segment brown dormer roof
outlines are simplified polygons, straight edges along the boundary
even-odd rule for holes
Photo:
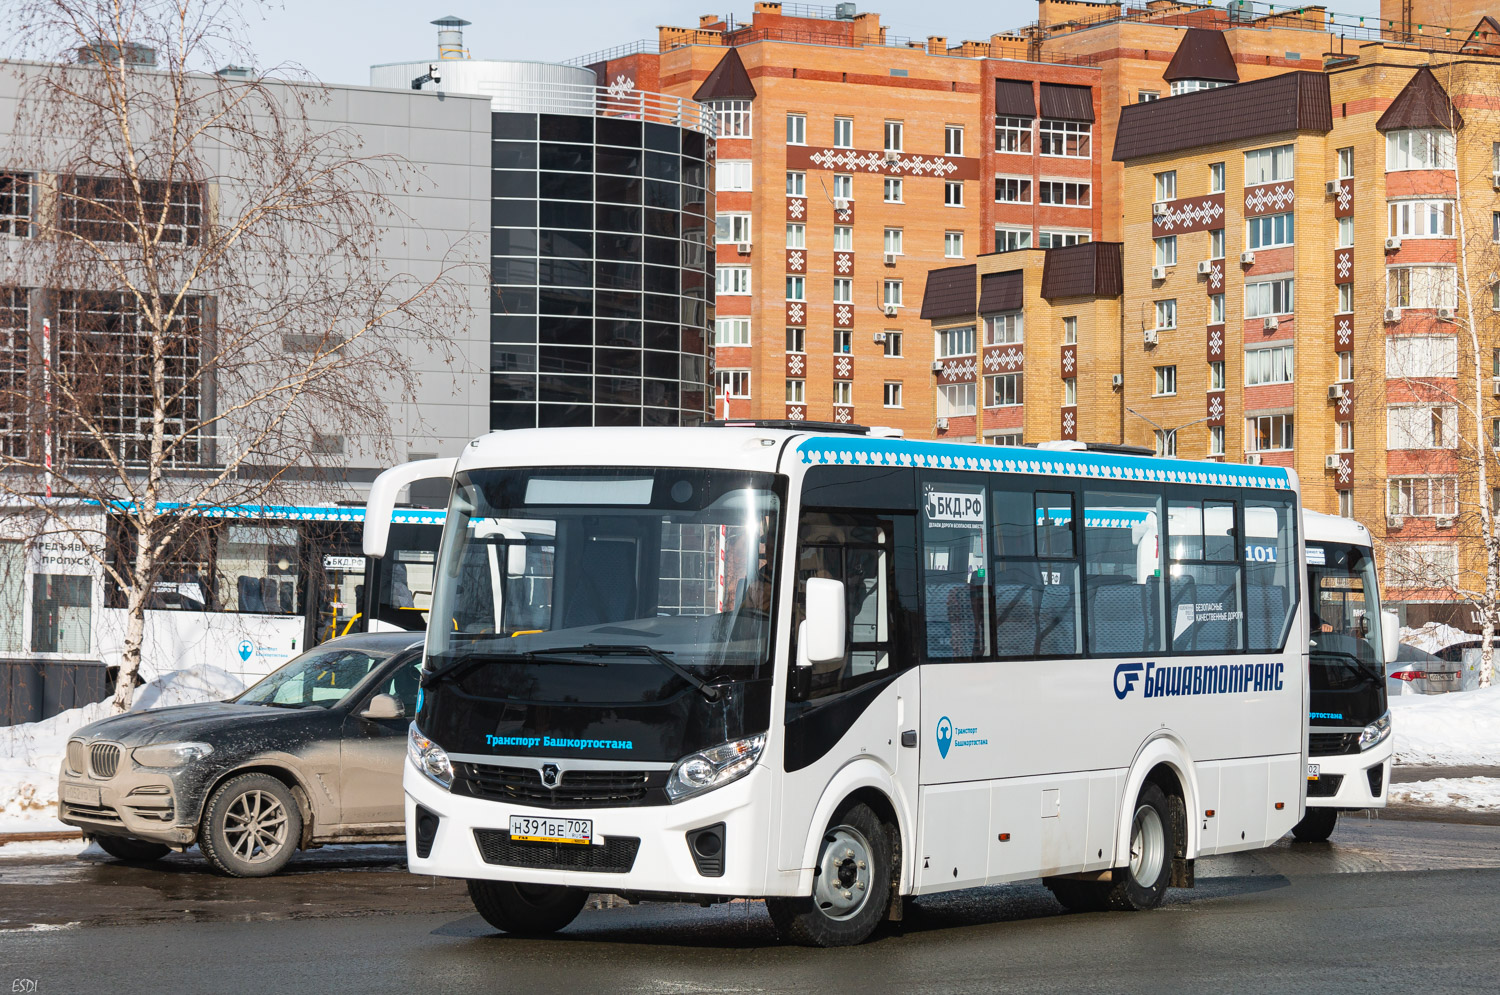
[[[1382,132],[1394,130],[1424,128],[1456,129],[1463,127],[1463,118],[1453,106],[1445,90],[1427,67],[1421,67],[1376,123],[1377,130]]]
[[[1244,83],[1190,93],[1151,102],[1126,105],[1119,114],[1113,160],[1122,161],[1222,143],[1254,140],[1260,137],[1298,131],[1329,132],[1332,128],[1329,80],[1323,72],[1297,71]]]
[[[1089,242],[1046,250],[1040,296],[1047,300],[1080,296],[1115,297],[1123,294],[1123,256],[1121,243],[1103,242]]]
[[[920,315],[921,320],[940,321],[974,316],[976,312],[976,264],[970,264],[929,270]]]
[[[731,47],[693,95],[694,100],[700,102],[723,100],[753,100],[757,95],[737,50]]]
[[[1163,76],[1166,82],[1185,80],[1208,80],[1234,83],[1239,81],[1233,58],[1222,31],[1192,28],[1186,31]]]

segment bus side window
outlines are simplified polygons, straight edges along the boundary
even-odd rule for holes
[[[846,655],[843,660],[814,664],[800,696],[814,699],[846,690],[898,665],[894,662],[893,591],[892,522],[873,515],[805,510],[800,524],[796,598],[793,610],[793,632],[805,617],[806,580],[813,577],[833,579],[844,583],[847,617]]]
[[[1295,504],[1290,497],[1246,499],[1244,508],[1245,534],[1242,550],[1245,564],[1249,650],[1253,652],[1278,652],[1285,646],[1298,598]]]
[[[986,534],[987,505],[985,485],[933,474],[922,479],[920,498],[922,506],[923,584],[927,657],[933,660],[979,660],[989,655],[990,612]]]
[[[1159,492],[1142,490],[1084,491],[1084,525],[1089,648],[1090,655],[1112,655],[1164,651],[1162,616],[1164,612],[1160,558],[1162,500]]]
[[[1018,658],[1078,655],[1081,629],[1078,623],[1078,575],[1075,554],[1073,494],[1065,492],[1033,491],[1028,487],[996,486],[992,497],[994,557],[989,581],[993,594],[996,656]]]
[[[1234,546],[1235,503],[1231,501],[1173,501],[1169,502],[1168,516],[1169,602],[1167,617],[1174,653],[1208,653],[1234,651],[1243,649],[1240,569]]]

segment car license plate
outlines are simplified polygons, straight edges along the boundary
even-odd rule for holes
[[[1316,781],[1320,779],[1320,764],[1316,764],[1308,763],[1306,777],[1310,781]]]
[[[551,818],[524,816],[511,816],[509,830],[512,841],[523,841],[588,845],[593,842],[592,821],[584,819]]]
[[[60,788],[60,796],[62,801],[73,804],[90,807],[101,807],[101,792],[98,787],[72,784],[62,784]]]

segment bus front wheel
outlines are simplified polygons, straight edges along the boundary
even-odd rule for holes
[[[488,924],[501,931],[522,936],[538,936],[553,933],[569,925],[581,911],[588,898],[587,890],[556,886],[520,884],[509,882],[470,879],[467,883],[469,895],[477,911]]]
[[[855,804],[835,815],[821,841],[814,872],[813,895],[809,898],[767,898],[767,907],[781,937],[804,946],[828,947],[854,945],[867,940],[887,914],[892,893],[892,850],[888,828],[868,805]]]
[[[1310,807],[1305,810],[1304,818],[1292,828],[1293,838],[1299,842],[1326,842],[1330,837],[1335,827],[1339,810],[1331,808],[1316,808]]]

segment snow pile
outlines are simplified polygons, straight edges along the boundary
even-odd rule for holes
[[[1400,642],[1426,652],[1435,654],[1442,649],[1454,643],[1472,640],[1474,635],[1452,626],[1437,622],[1430,622],[1418,628],[1401,628]]]
[[[64,831],[70,828],[56,820],[57,780],[68,738],[81,727],[110,715],[110,702],[104,701],[69,710],[42,721],[0,728],[0,833]],[[218,668],[204,665],[162,676],[136,690],[134,710],[225,698],[244,689],[241,681]]]
[[[1389,785],[1388,801],[1393,804],[1401,804],[1457,808],[1474,811],[1500,811],[1500,778],[1470,777],[1466,778],[1442,778],[1423,781]]]
[[[1411,765],[1500,765],[1500,684],[1486,689],[1452,692],[1446,694],[1390,697],[1396,762]]]

